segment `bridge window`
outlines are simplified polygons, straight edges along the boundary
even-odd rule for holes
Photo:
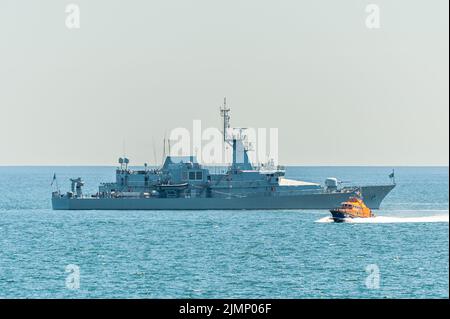
[[[193,171],[189,172],[189,180],[203,180],[203,172],[201,171]]]

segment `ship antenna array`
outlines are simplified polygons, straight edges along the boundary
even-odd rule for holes
[[[156,152],[155,146],[155,142],[153,137],[152,136],[152,140],[153,156],[154,162],[155,167],[158,167]]]
[[[164,134],[163,143],[163,151],[162,158],[162,162],[163,164],[166,156],[166,133]]]

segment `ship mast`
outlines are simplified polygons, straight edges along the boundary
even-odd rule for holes
[[[223,138],[224,142],[228,142],[226,134],[228,129],[230,128],[230,111],[231,111],[229,107],[227,107],[226,102],[226,97],[224,97],[224,103],[222,107],[220,109],[220,114],[222,118],[223,116]]]
[[[226,151],[227,149],[227,143],[230,143],[227,137],[227,133],[230,127],[230,111],[231,111],[229,107],[227,107],[226,101],[226,97],[224,97],[223,107],[222,105],[220,108],[220,114],[223,119],[223,136],[222,155],[223,163],[224,165],[227,161]]]

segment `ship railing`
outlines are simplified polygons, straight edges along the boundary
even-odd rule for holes
[[[262,171],[266,170],[271,171],[285,171],[286,169],[284,165],[280,165],[274,166],[273,167],[269,166],[257,165],[258,166],[253,166],[253,169],[258,171]]]
[[[110,186],[119,187],[124,186],[122,187],[132,186],[130,187],[137,186],[143,186],[141,187],[147,186],[151,186],[153,181],[149,181],[148,180],[147,185],[145,181],[128,181],[126,184],[120,185],[116,183],[101,183],[100,186],[104,186],[108,187]]]
[[[125,188],[127,186],[146,186],[145,181],[128,181],[125,185],[124,183]],[[150,181],[148,181],[147,184],[148,187],[150,185]]]
[[[203,167],[209,170],[210,175],[223,175],[227,173],[229,169],[229,167],[225,166],[212,165],[210,166],[205,166]]]
[[[282,196],[289,195],[298,195],[313,194],[317,194],[317,189],[304,189],[300,190],[296,189],[298,190],[277,190],[274,192],[274,195]]]

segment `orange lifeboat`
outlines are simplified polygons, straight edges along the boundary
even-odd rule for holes
[[[348,201],[341,203],[341,206],[330,210],[332,217],[335,222],[342,222],[349,218],[367,218],[374,217],[374,215],[371,210],[371,209],[366,206],[362,199],[355,197],[350,197]]]

